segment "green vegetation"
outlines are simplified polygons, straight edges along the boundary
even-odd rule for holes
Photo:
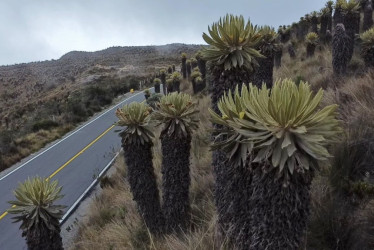
[[[346,4],[346,0],[336,0],[334,14],[333,19],[334,23],[334,27],[336,27],[337,24],[342,23],[343,23],[343,16],[342,9],[344,4]]]
[[[372,4],[369,0],[367,1],[366,2],[366,6],[364,8],[364,13],[363,24],[363,28],[362,26],[363,32],[364,32],[368,30],[373,27],[373,8]]]
[[[117,109],[116,115],[119,119],[118,125],[126,127],[120,134],[122,138],[122,147],[124,151],[124,157],[127,165],[128,181],[130,185],[130,189],[137,204],[139,212],[150,232],[157,235],[163,231],[163,218],[161,210],[159,194],[156,181],[152,160],[152,148],[153,144],[152,139],[154,137],[150,123],[150,113],[152,109],[145,104],[133,102],[133,103],[126,105],[121,109]]]
[[[327,30],[330,30],[331,32],[331,29],[329,29],[329,23],[332,17],[332,10],[328,7],[324,7],[326,8],[322,8],[320,12],[320,20],[321,26],[320,30],[319,35],[320,36],[322,41],[325,42],[326,42],[326,36]]]
[[[195,57],[197,61],[197,65],[202,75],[202,78],[204,79],[204,83],[205,85],[206,73],[206,61],[203,57],[201,53],[201,51],[198,51],[195,56]]]
[[[38,121],[33,124],[32,129],[33,132],[36,132],[42,129],[44,130],[48,130],[55,127],[57,127],[60,125],[56,122],[51,120],[40,120],[42,121]]]
[[[159,78],[155,78],[153,81],[155,89],[155,93],[160,93],[160,88],[161,80]]]
[[[159,125],[163,125],[160,138],[161,139],[162,161],[162,185],[163,203],[162,207],[165,218],[167,232],[180,231],[185,231],[189,228],[190,220],[190,200],[189,196],[190,178],[190,152],[191,148],[192,132],[197,129],[198,121],[196,117],[197,110],[196,104],[192,102],[191,96],[181,93],[173,93],[161,98],[159,107],[153,115],[153,119],[156,120]]]
[[[166,94],[166,90],[167,86],[166,81],[167,71],[165,69],[161,69],[160,72],[160,78],[161,82],[163,85],[163,93]]]
[[[183,79],[186,79],[187,77],[187,68],[186,63],[187,57],[186,53],[182,53],[181,58],[181,62],[182,62],[181,66],[181,70],[183,77]],[[174,69],[173,71],[175,71]]]
[[[159,103],[161,98],[163,95],[159,93],[153,93],[146,101],[148,105],[154,109],[157,109],[158,107],[158,103]]]
[[[43,179],[39,177],[28,179],[23,183],[20,183],[18,187],[14,190],[14,193],[16,200],[8,202],[13,206],[8,212],[15,215],[13,218],[14,222],[22,222],[20,228],[22,231],[22,236],[26,238],[28,249],[36,250],[37,249],[45,250],[50,249],[62,250],[63,248],[60,233],[61,230],[59,221],[62,217],[65,206],[54,205],[54,202],[64,197],[60,194],[62,187],[58,187],[58,182],[56,181],[51,182],[50,179]]]
[[[306,44],[307,57],[313,57],[314,55],[315,49],[318,43],[319,38],[318,34],[314,32],[311,32],[307,34],[305,38]]]
[[[199,93],[197,92],[201,89],[200,85],[201,85],[203,81],[201,72],[197,69],[199,68],[195,68],[195,69],[191,74],[191,80],[193,91],[194,94]]]
[[[193,69],[198,66],[198,63],[196,58],[192,58],[190,59],[191,65],[191,69]]]
[[[311,32],[318,34],[320,32],[318,32],[319,16],[317,11],[313,11],[309,16],[309,20],[311,24]]]
[[[281,67],[282,62],[281,64],[283,53],[283,46],[281,43],[279,46],[279,50],[275,51],[274,56],[274,66],[277,68]]]
[[[277,175],[288,184],[290,178],[296,168],[301,173],[311,170],[316,170],[319,161],[327,161],[329,156],[325,146],[337,139],[337,135],[340,130],[338,122],[335,118],[337,105],[330,105],[320,110],[316,110],[323,97],[323,92],[321,88],[313,98],[309,84],[302,82],[297,86],[292,80],[287,79],[282,81],[278,80],[270,90],[264,84],[261,89],[250,84],[249,90],[244,84],[239,92],[238,86],[233,94],[229,91],[218,104],[221,115],[211,111],[212,119],[214,123],[222,125],[231,129],[225,133],[226,143],[219,142],[215,147],[222,147],[229,155],[235,166],[246,162],[248,152],[254,152],[253,162],[269,162],[273,168],[277,169]],[[240,135],[241,141],[231,135]],[[240,143],[244,139],[245,143]]]
[[[233,90],[238,83],[248,83],[251,79],[255,70],[258,65],[258,58],[263,57],[257,49],[262,37],[258,29],[249,22],[245,23],[244,18],[240,16],[227,15],[207,29],[211,37],[204,33],[203,38],[211,47],[202,51],[202,56],[210,65],[209,69],[211,77],[211,97],[212,109],[218,113],[217,103],[226,91]],[[239,221],[241,216],[249,216],[246,211],[241,209],[242,201],[248,186],[248,174],[245,170],[238,174],[236,171],[230,171],[230,165],[227,160],[225,153],[220,150],[213,150],[213,167],[215,175],[215,199],[218,215],[219,232],[230,240],[233,240],[242,227],[247,227],[250,225],[240,225],[235,221]],[[220,129],[219,125],[214,127]],[[238,185],[243,187],[238,189]]]
[[[173,92],[173,86],[174,88],[173,83],[173,79],[168,78],[166,81],[167,91],[167,93],[169,93]]]
[[[344,3],[342,6],[343,23],[346,30],[347,35],[351,38],[350,49],[350,59],[352,58],[354,50],[355,39],[355,35],[359,33],[360,27],[360,8],[359,3],[355,0],[348,0],[350,1]]]
[[[361,54],[364,60],[367,67],[374,67],[374,27],[364,32],[360,37],[362,41],[361,44]]]
[[[278,35],[272,27],[265,26],[260,28],[261,39],[258,45],[257,50],[266,58],[259,58],[257,59],[259,66],[255,71],[253,76],[252,83],[259,87],[264,83],[270,88],[273,83],[273,79],[274,57],[276,52],[281,49],[278,40]]]
[[[253,58],[261,57],[260,53],[254,48],[260,40],[261,36],[258,32],[257,27],[252,25],[249,21],[246,24],[242,16],[225,15],[225,17],[220,19],[219,22],[215,23],[210,27],[208,28],[210,37],[205,33],[203,33],[203,38],[211,47],[207,49],[203,50],[203,57],[205,60],[214,62],[214,64],[218,66],[222,65],[225,70],[231,70],[231,69],[244,67],[251,71],[257,63]]]
[[[298,249],[301,243],[304,231],[307,224],[309,209],[310,186],[314,172],[318,167],[318,161],[326,161],[330,155],[326,147],[332,142],[336,140],[340,130],[339,123],[335,118],[337,105],[330,105],[320,110],[316,110],[324,93],[321,89],[314,97],[309,85],[302,82],[298,86],[291,80],[278,80],[270,90],[264,84],[260,90],[251,84],[249,90],[244,84],[241,90],[237,87],[234,94],[230,92],[224,96],[218,105],[220,114],[211,111],[213,122],[228,128],[227,133],[217,129],[218,138],[226,138],[215,143],[214,148],[224,150],[228,155],[234,169],[241,167],[253,173],[251,185],[248,187],[250,195],[246,203],[250,218],[242,217],[234,223],[241,225],[249,224],[250,228],[241,229],[240,233],[236,235],[235,245],[242,249],[264,249],[270,245],[277,249]]]
[[[182,79],[182,77],[180,73],[178,72],[174,72],[170,75],[170,79],[172,84],[172,91],[174,92],[178,92],[179,94],[180,90],[180,86]],[[168,92],[169,94],[169,91]]]
[[[345,29],[343,24],[339,24],[335,27],[335,31],[332,42],[332,62],[334,73],[338,75],[342,75],[346,74],[348,64],[350,60],[350,47],[352,42],[348,35],[346,34]]]
[[[333,14],[334,2],[330,0],[326,2],[325,7],[328,11],[329,13],[327,14],[328,18],[327,31],[328,29],[331,33],[333,26],[332,28],[333,18],[332,20],[333,16],[332,16]],[[322,26],[322,23],[321,24]]]
[[[145,89],[144,91],[144,95],[146,100],[151,96],[151,91],[149,89]]]
[[[338,138],[342,140],[328,149],[333,158],[320,166],[320,171],[314,171],[314,177],[310,189],[310,217],[302,245],[307,249],[373,249],[372,240],[374,235],[372,230],[374,205],[371,191],[372,177],[366,173],[372,171],[372,144],[374,104],[372,100],[374,93],[373,76],[372,72],[360,73],[362,69],[353,68],[349,65],[346,77],[336,78],[331,69],[331,49],[316,50],[315,57],[308,60],[299,60],[305,57],[305,52],[301,50],[296,51],[296,62],[285,56],[281,67],[273,72],[276,79],[291,77],[303,81],[307,79],[313,92],[317,93],[321,86],[326,89],[319,108],[338,103],[339,107],[337,111],[345,132]],[[191,227],[183,234],[173,234],[158,238],[147,236],[147,229],[143,224],[134,204],[127,180],[122,178],[128,174],[122,157],[116,162],[117,172],[110,178],[114,180],[113,188],[105,187],[102,195],[95,198],[90,208],[90,215],[81,225],[81,229],[72,249],[112,248],[117,249],[180,249],[184,250],[195,249],[232,249],[226,237],[218,234],[220,226],[217,221],[218,214],[215,205],[215,175],[212,170],[212,156],[209,150],[210,131],[212,127],[208,119],[207,108],[211,105],[209,96],[200,94],[192,97],[197,104],[199,127],[192,136],[190,166],[191,184],[190,189]],[[155,137],[153,151],[153,162],[157,179],[162,180],[161,167],[162,163],[161,142]],[[338,167],[344,167],[336,177],[342,182],[335,184],[330,180]],[[239,181],[232,191],[243,193],[243,185]],[[185,92],[192,93],[192,85],[187,85]],[[248,207],[246,200],[242,199],[243,210]],[[342,150],[344,144],[350,145],[347,149]],[[355,56],[356,60],[362,65],[360,58]],[[359,145],[359,150],[352,151]],[[250,196],[244,193],[243,198]],[[345,142],[348,134],[350,139]],[[160,130],[154,130],[157,135]],[[234,170],[241,171],[242,167]]]
[[[190,79],[191,71],[192,71],[191,64],[191,60],[187,60],[186,63],[186,70],[187,78]]]

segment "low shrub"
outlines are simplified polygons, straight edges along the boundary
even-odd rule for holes
[[[35,132],[36,132],[42,129],[44,130],[48,130],[52,128],[60,126],[58,125],[60,124],[56,122],[51,120],[43,120],[35,122],[32,126],[32,131]]]

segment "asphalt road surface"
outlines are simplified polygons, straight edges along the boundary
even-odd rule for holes
[[[16,224],[11,222],[11,215],[6,213],[6,210],[10,208],[8,201],[14,200],[13,190],[17,187],[18,183],[22,182],[28,178],[36,175],[47,178],[57,179],[63,188],[61,193],[65,195],[57,204],[67,205],[66,211],[73,205],[82,194],[91,184],[95,178],[101,171],[113,158],[116,153],[120,148],[120,138],[118,132],[114,132],[120,128],[113,125],[118,119],[115,115],[116,108],[121,107],[125,104],[136,101],[137,102],[144,101],[144,94],[140,92],[129,97],[118,104],[103,112],[97,115],[81,126],[61,139],[44,149],[23,160],[15,169],[0,178],[0,250],[13,250],[26,249],[26,244],[25,239],[21,237],[21,231],[19,230],[20,222]]]

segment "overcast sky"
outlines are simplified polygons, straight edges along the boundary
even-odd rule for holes
[[[93,51],[104,49],[113,46],[150,45],[159,45],[171,43],[177,43],[200,44],[205,42],[201,39],[202,32],[207,32],[207,27],[227,13],[240,14],[259,25],[270,25],[276,28],[281,24],[290,24],[311,11],[321,9],[327,0],[206,0],[189,0],[185,1],[171,0],[16,0],[0,0],[0,65],[55,59],[72,50]]]

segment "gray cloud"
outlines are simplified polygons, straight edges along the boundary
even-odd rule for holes
[[[270,25],[276,27],[282,24],[291,24],[305,14],[323,7],[325,0],[245,0],[217,1],[209,0],[172,1],[168,0],[109,0],[105,1],[93,0],[1,0],[0,5],[0,65],[43,60],[55,59],[72,50],[94,51],[113,46],[148,45],[157,45],[177,42],[188,43],[204,43],[201,37],[202,33],[207,31],[207,27],[227,13],[240,14],[259,25]]]

